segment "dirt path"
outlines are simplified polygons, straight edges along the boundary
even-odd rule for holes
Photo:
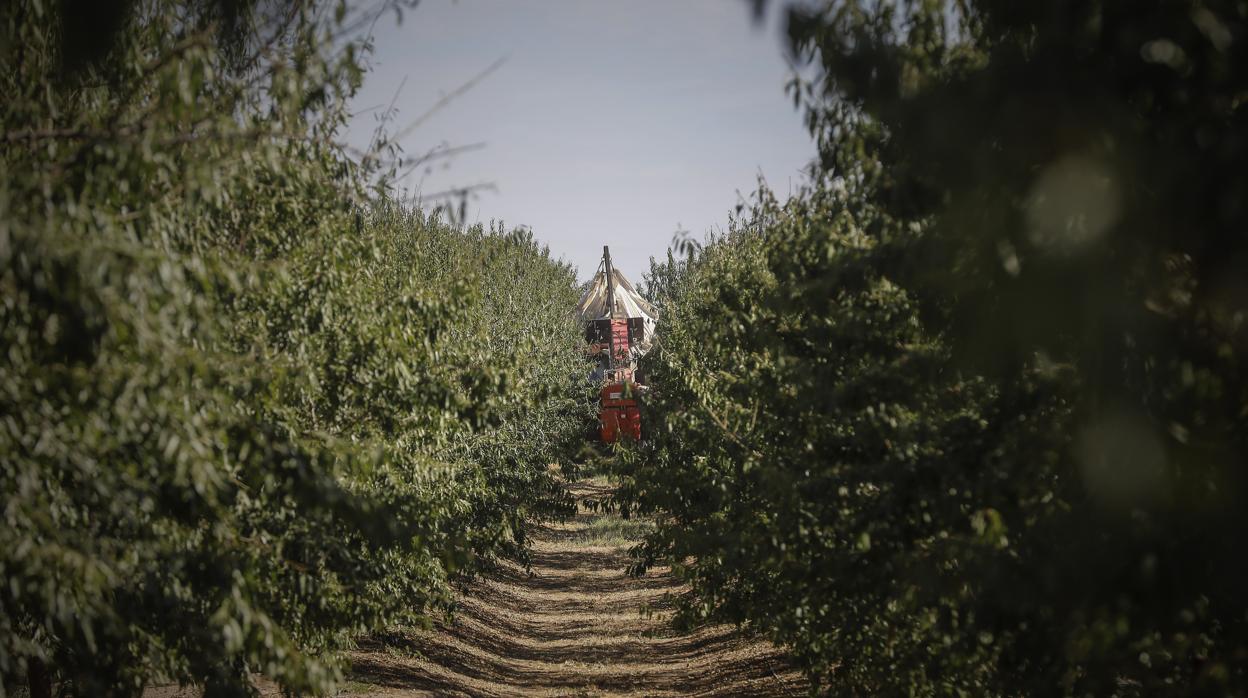
[[[666,570],[657,570],[640,579],[624,576],[628,549],[643,534],[648,523],[592,513],[583,507],[573,521],[545,528],[536,536],[531,576],[517,565],[474,583],[461,598],[461,607],[454,622],[417,636],[392,636],[369,641],[350,656],[354,669],[347,692],[352,695],[389,696],[515,696],[590,695],[659,696],[803,696],[807,686],[776,649],[767,644],[743,639],[727,627],[708,627],[684,636],[671,631],[666,621],[672,610],[666,595],[682,589]],[[608,493],[607,486],[590,481],[569,487],[579,501]]]

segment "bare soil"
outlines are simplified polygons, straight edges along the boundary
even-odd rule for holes
[[[666,569],[651,570],[644,578],[627,577],[628,549],[638,541],[611,532],[635,533],[635,528],[612,514],[593,513],[581,503],[608,493],[608,486],[591,482],[568,485],[578,502],[578,514],[572,521],[543,527],[536,535],[530,572],[513,563],[469,586],[459,599],[460,607],[454,618],[425,633],[370,638],[350,655],[353,671],[347,691],[356,696],[803,696],[808,686],[777,647],[744,637],[729,626],[710,626],[682,635],[671,629],[672,597],[685,589]]]

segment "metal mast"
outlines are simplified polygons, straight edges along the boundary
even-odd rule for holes
[[[605,273],[607,284],[607,293],[608,317],[614,319],[616,312],[614,300],[614,283],[613,270],[609,250],[609,246],[604,245],[604,259]]]

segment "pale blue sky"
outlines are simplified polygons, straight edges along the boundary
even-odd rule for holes
[[[725,223],[739,196],[752,192],[760,172],[781,196],[797,185],[815,149],[783,87],[790,74],[782,47],[778,2],[764,26],[754,25],[748,5],[738,0],[425,0],[397,26],[390,15],[377,22],[373,69],[354,105],[359,110],[390,102],[404,77],[394,122],[400,129],[499,59],[505,59],[500,68],[435,114],[401,141],[410,155],[444,143],[454,146],[483,142],[484,148],[460,155],[431,173],[415,172],[404,183],[427,194],[478,182],[492,182],[497,191],[483,191],[469,203],[468,222],[502,220],[510,227],[526,225],[557,254],[576,265],[583,280],[593,273],[605,243],[626,275],[638,282],[650,256],[663,256],[678,226],[698,236]],[[349,136],[355,146],[367,145],[379,110],[357,115]]]

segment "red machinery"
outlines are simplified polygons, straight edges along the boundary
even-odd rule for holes
[[[645,389],[637,369],[637,360],[649,350],[652,344],[657,312],[619,271],[613,268],[608,248],[604,246],[603,262],[578,304],[578,311],[585,325],[588,352],[597,364],[591,379],[602,382],[600,396],[599,433],[603,443],[613,443],[623,436],[634,439],[641,439],[640,415],[638,399]]]
[[[636,393],[636,384],[630,381],[607,384],[601,389],[600,400],[599,429],[601,438],[604,443],[613,443],[623,435],[639,441],[641,437],[640,413]]]

